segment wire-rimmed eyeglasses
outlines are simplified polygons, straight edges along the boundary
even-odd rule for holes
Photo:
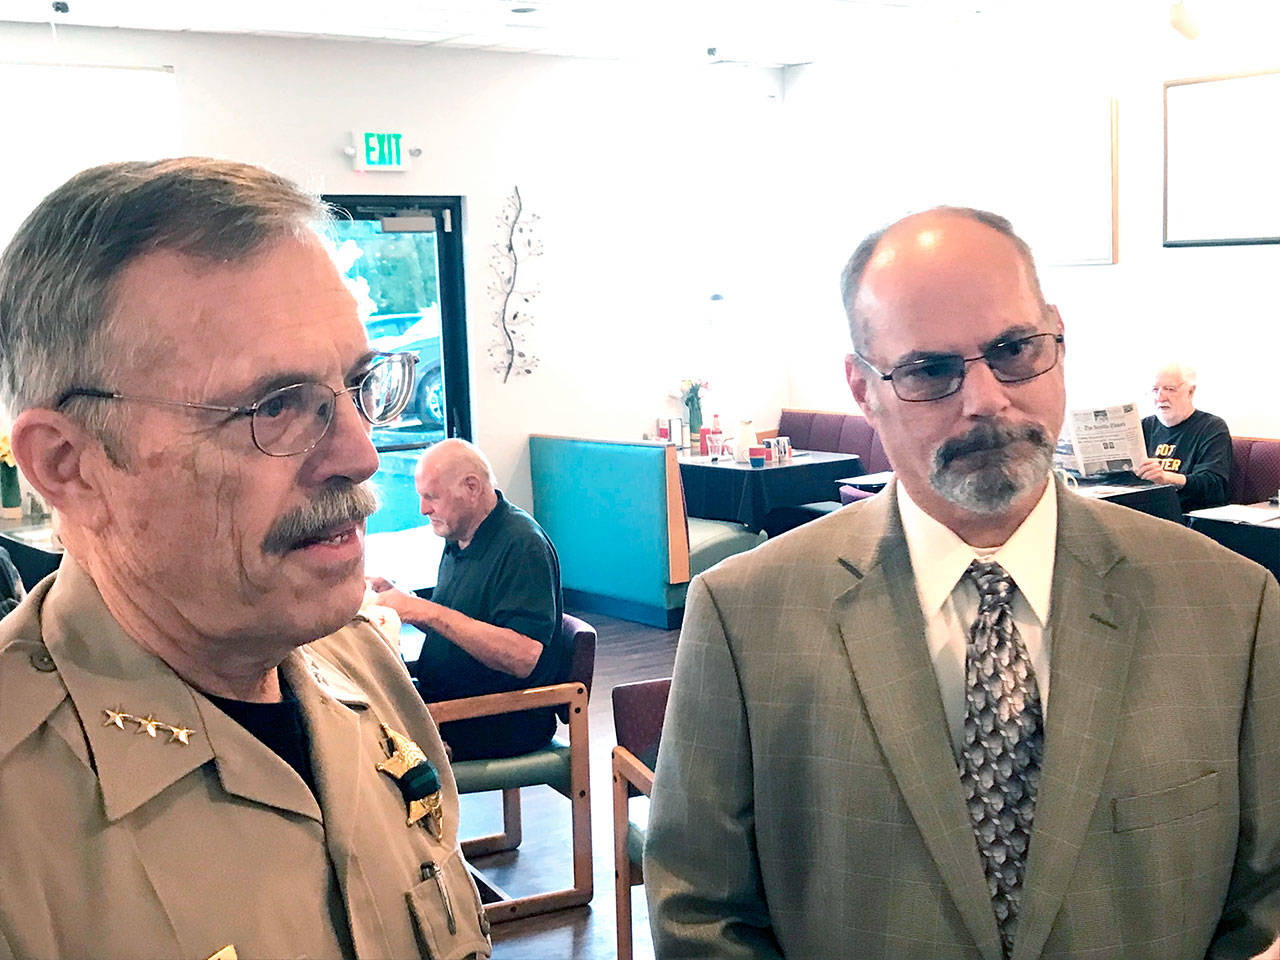
[[[967,358],[957,354],[941,354],[899,364],[885,373],[855,351],[853,355],[882,379],[890,382],[897,397],[905,402],[924,402],[942,399],[959,392],[969,365],[980,360],[986,363],[996,380],[1003,383],[1017,383],[1036,378],[1053,369],[1057,363],[1064,338],[1062,334],[1042,333],[1019,338],[996,342],[979,355]]]
[[[357,409],[371,426],[384,426],[394,421],[405,409],[413,392],[415,364],[418,358],[414,353],[374,353],[368,366],[351,386],[338,391],[323,383],[310,381],[295,383],[274,389],[255,402],[246,406],[229,406],[140,396],[89,388],[74,388],[63,392],[54,407],[59,408],[74,397],[137,402],[226,413],[229,419],[249,417],[253,442],[260,451],[270,456],[283,457],[307,453],[325,437],[332,422],[338,397],[344,394],[351,395]]]

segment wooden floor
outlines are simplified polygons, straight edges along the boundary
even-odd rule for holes
[[[590,700],[591,782],[594,867],[594,898],[589,906],[493,926],[494,960],[599,960],[616,957],[610,753],[615,744],[609,692],[615,684],[671,675],[678,631],[662,630],[597,614],[572,611],[596,627],[598,639],[594,679]],[[547,787],[522,790],[523,841],[518,851],[476,859],[475,865],[508,892],[518,895],[571,884],[571,845],[568,801]],[[461,812],[463,837],[481,835],[502,829],[499,794],[463,796]],[[633,888],[633,920],[636,960],[653,958],[642,886]]]

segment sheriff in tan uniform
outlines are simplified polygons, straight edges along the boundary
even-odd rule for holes
[[[458,846],[458,797],[439,736],[393,645],[358,613],[362,597],[364,520],[378,508],[369,481],[380,465],[370,431],[398,419],[414,389],[414,356],[372,351],[353,297],[312,226],[325,212],[316,200],[270,172],[239,163],[187,158],[84,170],[43,200],[0,256],[0,403],[12,419],[12,447],[27,481],[51,504],[66,553],[60,567],[0,624],[0,958],[150,958],[484,958],[491,952],[483,912]]]
[[[113,958],[176,957],[487,957],[484,914],[458,849],[456,816],[445,815],[439,839],[425,817],[409,826],[406,801],[393,777],[377,769],[391,754],[382,724],[416,742],[441,775],[444,809],[457,810],[455,787],[439,740],[396,655],[376,631],[362,620],[289,654],[279,669],[303,708],[319,798],[286,763],[169,668],[124,636],[83,571],[70,560],[0,626],[0,847],[0,956]]]

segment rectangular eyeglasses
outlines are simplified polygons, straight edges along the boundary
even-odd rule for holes
[[[883,380],[890,382],[897,397],[905,402],[926,402],[945,398],[959,392],[969,365],[980,360],[986,363],[996,380],[1003,383],[1017,383],[1036,378],[1053,369],[1057,363],[1064,338],[1062,334],[1042,333],[997,342],[977,356],[967,358],[957,354],[941,354],[896,365],[887,373],[880,370],[855,351],[854,355]]]

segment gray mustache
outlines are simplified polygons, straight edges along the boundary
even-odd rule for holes
[[[1045,447],[1048,443],[1044,430],[1036,424],[1014,427],[994,422],[980,422],[962,436],[950,438],[942,443],[935,454],[935,463],[938,468],[944,467],[959,457],[983,451],[1001,449],[1019,441],[1027,441],[1038,447]]]
[[[264,539],[263,548],[267,554],[284,554],[303,541],[318,538],[337,528],[361,521],[376,511],[379,505],[379,498],[374,488],[368,482],[357,485],[347,481],[340,481],[324,488],[310,503],[290,511],[277,520]]]

